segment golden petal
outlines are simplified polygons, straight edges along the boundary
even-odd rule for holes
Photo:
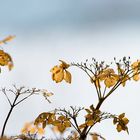
[[[67,83],[71,83],[71,79],[72,79],[71,73],[69,71],[65,70],[64,73],[64,79]]]

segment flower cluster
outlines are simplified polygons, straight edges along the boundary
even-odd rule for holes
[[[125,113],[120,114],[118,117],[114,117],[113,122],[114,125],[117,124],[117,127],[116,128],[118,132],[121,132],[123,130],[128,132],[126,133],[130,133],[128,131],[127,123],[128,125],[129,121],[125,116]]]
[[[48,112],[44,112],[40,114],[36,119],[34,123],[36,125],[42,124],[42,127],[45,128],[47,124],[52,124],[55,120],[55,114],[53,113]]]
[[[133,76],[134,74],[133,79],[133,80],[138,81],[140,78],[140,60],[138,60],[131,65],[133,72]]]
[[[70,121],[69,120],[71,119],[64,116],[59,116],[53,123],[54,127],[55,125],[59,131],[59,132],[63,133],[66,129],[67,128],[71,127]]]
[[[13,67],[13,62],[11,56],[7,53],[2,50],[0,50],[0,66],[8,66],[8,68],[10,71]]]
[[[62,82],[60,81],[64,80],[69,83],[71,83],[71,74],[68,70],[67,72],[67,67],[68,69],[70,65],[65,62],[61,60],[60,59],[61,64],[59,65],[54,66],[50,71],[52,72],[52,79],[57,83]]]
[[[96,86],[100,86],[100,82],[103,81],[104,81],[105,86],[109,88],[115,85],[119,78],[119,77],[116,73],[115,75],[115,71],[111,68],[107,68],[105,69],[99,73],[96,77],[97,78],[93,77],[92,76],[91,82],[95,82],[96,84]]]
[[[8,68],[10,71],[13,67],[13,62],[11,56],[9,54],[2,50],[0,50],[0,66],[8,66]],[[14,36],[10,36],[12,35],[9,36],[2,40],[0,40],[0,45],[6,44],[6,43],[10,41],[14,38],[16,37]]]
[[[56,127],[58,127],[56,128],[60,131],[59,132],[63,133],[67,128],[71,127],[70,121],[69,120],[71,119],[62,115],[58,115],[57,117],[57,114],[48,112],[43,112],[45,113],[41,113],[36,119],[34,123],[36,125],[42,124],[42,127],[45,128],[47,124],[48,125],[52,125]]]
[[[21,132],[22,134],[26,135],[31,134],[29,135],[35,134],[42,135],[46,132],[45,131],[42,127],[38,125],[34,125],[34,123],[32,122],[28,122],[30,123],[26,123],[22,129]]]
[[[85,109],[87,113],[85,117],[85,123],[82,124],[78,127],[81,129],[86,127],[87,126],[92,126],[98,122],[100,122],[101,118],[101,111],[97,109],[97,111],[93,106],[92,104],[89,109]]]
[[[94,59],[93,57],[91,65],[87,62],[89,61],[87,59],[85,63],[74,63],[68,64],[60,59],[61,64],[59,65],[54,66],[51,70],[52,74],[52,80],[58,83],[64,80],[68,83],[71,83],[71,79],[72,79],[71,73],[66,70],[71,66],[75,66],[79,68],[85,72],[90,79],[92,84],[94,85],[97,93],[98,99],[97,105],[95,107],[92,105],[88,108],[84,109],[86,111],[86,115],[84,117],[84,122],[79,124],[77,120],[79,113],[83,109],[79,109],[72,107],[71,106],[72,112],[64,109],[56,110],[58,111],[52,113],[48,112],[40,114],[35,121],[35,125],[42,124],[43,129],[44,128],[48,125],[52,125],[56,130],[62,134],[64,133],[67,128],[73,127],[76,131],[76,135],[71,135],[71,140],[75,137],[75,139],[86,139],[86,138],[89,133],[91,129],[96,123],[100,123],[102,121],[106,119],[113,119],[114,126],[115,125],[117,125],[116,128],[118,132],[125,131],[128,133],[128,129],[127,124],[128,126],[129,120],[125,117],[125,113],[123,113],[119,115],[112,115],[111,113],[103,112],[100,109],[103,103],[120,85],[125,86],[127,81],[132,79],[132,80],[136,81],[140,80],[140,59],[135,62],[131,63],[129,56],[128,59],[125,56],[122,60],[116,61],[116,58],[114,58],[115,64],[111,63],[110,65],[105,64],[104,61],[99,62]],[[96,133],[92,133],[92,140],[105,139],[100,135]]]

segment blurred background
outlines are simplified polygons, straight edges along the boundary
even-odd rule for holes
[[[80,62],[93,57],[99,60],[104,60],[108,62],[112,61],[114,57],[121,58],[124,56],[130,56],[132,61],[140,59],[140,0],[119,0],[115,1],[109,0],[68,0],[26,0],[22,1],[16,0],[1,0],[0,7],[0,39],[2,39],[9,35],[16,35],[16,39],[1,47],[6,51],[11,54],[14,62],[14,68],[10,73],[6,68],[2,69],[2,72],[0,76],[0,86],[3,87],[12,88],[13,83],[20,86],[43,88],[48,90],[54,93],[54,96],[49,99],[53,102],[50,104],[40,96],[35,96],[26,101],[15,108],[8,123],[6,130],[6,134],[9,135],[19,134],[21,129],[25,123],[33,120],[42,112],[51,110],[57,107],[67,107],[71,105],[78,106],[83,106],[87,107],[92,104],[96,104],[97,99],[94,87],[84,73],[75,68],[70,68],[72,75],[72,84],[66,84],[65,82],[57,84],[51,80],[51,76],[50,69],[55,65],[59,63],[58,60],[61,59],[67,62]],[[138,109],[140,105],[140,82],[134,82],[130,81],[125,88],[120,87],[120,89],[106,101],[102,107],[102,110],[116,114],[126,112],[126,116],[130,119],[129,128],[130,133],[128,136],[126,132],[118,133],[112,124],[112,120],[107,120],[102,123],[97,125],[93,131],[103,135],[108,140],[120,139],[129,140],[136,139],[139,137],[140,123],[139,117],[140,113]],[[9,106],[4,95],[1,92],[0,97],[0,130],[9,109]]]

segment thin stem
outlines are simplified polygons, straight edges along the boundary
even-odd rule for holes
[[[98,99],[99,100],[100,100],[100,96],[97,85],[96,86],[96,82],[95,80],[94,85],[97,93]]]
[[[25,100],[32,95],[32,93],[22,99],[16,103],[15,104],[16,107],[17,105]]]
[[[80,135],[81,133],[81,131],[78,126],[77,121],[75,117],[74,118],[72,117],[73,120],[76,126],[75,127],[77,128],[75,128],[79,133]]]
[[[72,66],[75,66],[79,68],[85,72],[86,72],[86,74],[90,77],[88,78],[92,79],[92,76],[88,73],[89,70],[95,77],[95,74],[91,69],[86,66],[81,65],[77,64],[72,64]],[[99,90],[96,84],[96,81],[92,81],[94,82],[94,84],[98,97],[99,100],[101,96],[101,91],[99,87]],[[87,71],[87,70],[88,70],[88,71]]]
[[[8,113],[5,121],[2,129],[1,137],[5,136],[4,135],[4,133],[6,126],[6,125],[11,114],[14,107],[12,105]]]
[[[105,95],[107,87],[105,86],[103,94],[103,98]]]
[[[4,135],[5,130],[6,126],[6,125],[11,114],[15,106],[15,102],[16,102],[19,96],[19,94],[17,94],[13,102],[13,104],[12,104],[10,109],[8,113],[3,126],[2,129],[1,137],[5,136]]]
[[[71,124],[79,134],[81,133],[74,124],[70,121]]]
[[[6,88],[2,89],[2,91],[6,97],[10,105],[11,107],[12,105],[12,104],[9,98],[6,93],[5,89]]]
[[[14,85],[12,86],[16,89],[14,90],[10,90],[12,89],[8,90],[2,89],[2,91],[5,95],[10,105],[11,106],[9,111],[4,122],[4,124],[2,128],[1,137],[5,136],[4,135],[5,129],[10,116],[15,106],[16,106],[20,103],[27,99],[29,97],[34,94],[38,94],[36,93],[40,92],[40,90],[32,89],[33,90],[27,89],[28,90],[24,90],[23,91],[24,87],[20,87],[19,89]],[[6,91],[14,93],[15,96],[13,101],[12,104],[8,96],[7,95]],[[18,101],[17,101],[19,96],[23,94],[25,94],[26,93],[30,94],[29,95]]]
[[[108,93],[104,98],[105,98],[105,99],[113,93],[113,91],[117,89],[122,83],[121,81],[118,81]]]
[[[16,95],[15,91],[14,91],[11,89],[8,90],[8,91],[14,94],[15,95]]]
[[[84,68],[88,70],[94,75],[96,74],[92,71],[92,69],[91,69],[86,66],[81,65],[83,64],[79,65],[81,64],[74,64],[73,62],[72,66],[77,66],[79,68]]]
[[[98,79],[98,84],[99,86],[98,88],[99,94],[100,99],[102,95],[101,90],[100,84]]]

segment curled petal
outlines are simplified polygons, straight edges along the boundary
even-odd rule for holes
[[[9,36],[0,41],[0,45],[4,44],[14,39],[16,37],[12,35],[9,35]]]
[[[61,62],[60,67],[64,69],[67,69],[70,65],[63,61],[64,60],[58,60]]]

